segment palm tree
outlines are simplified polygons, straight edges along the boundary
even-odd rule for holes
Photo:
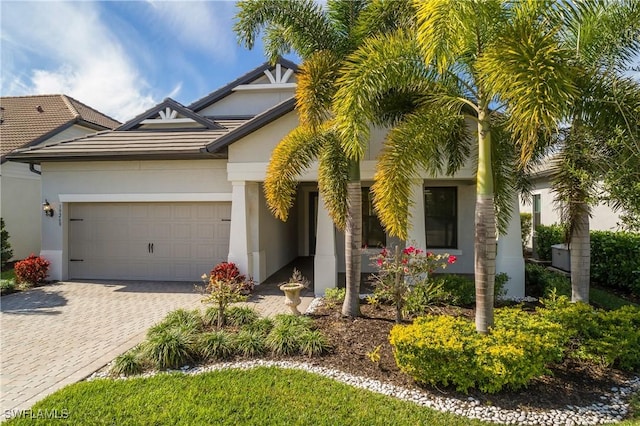
[[[498,0],[414,0],[417,17],[416,33],[397,33],[373,38],[352,54],[335,96],[334,109],[337,115],[337,129],[349,158],[359,158],[368,137],[367,125],[372,119],[375,104],[384,92],[396,87],[410,90],[421,75],[441,89],[421,99],[422,107],[410,114],[390,133],[380,159],[374,187],[374,201],[381,220],[389,232],[402,238],[407,236],[407,208],[409,204],[409,177],[421,166],[432,172],[429,164],[443,165],[438,159],[449,155],[458,156],[461,151],[451,147],[451,126],[458,123],[461,115],[477,125],[477,187],[475,231],[476,329],[481,333],[487,333],[493,321],[496,238],[496,185],[501,170],[494,167],[497,154],[505,152],[507,134],[519,152],[519,162],[524,168],[540,149],[540,134],[555,129],[559,118],[563,116],[576,91],[573,81],[574,70],[569,61],[570,53],[559,41],[558,31],[545,16],[553,10],[552,2],[505,2]]]
[[[635,171],[640,157],[640,146],[638,142],[638,133],[640,109],[640,83],[624,75],[640,47],[640,4],[636,1],[592,1],[568,5],[559,11],[559,18],[563,23],[562,40],[573,54],[571,58],[576,67],[576,84],[578,93],[572,106],[564,120],[567,124],[559,135],[559,151],[555,165],[552,184],[556,201],[561,208],[561,220],[566,223],[567,237],[571,251],[571,263],[572,301],[589,302],[590,266],[590,241],[589,222],[591,206],[599,200],[599,183],[605,174],[616,174],[618,170]],[[628,192],[621,192],[618,203],[624,203]],[[618,142],[616,147],[612,142]]]
[[[239,10],[235,30],[243,44],[250,49],[254,46],[256,36],[264,29],[265,50],[272,61],[293,49],[303,58],[296,91],[296,106],[299,116],[300,125],[286,136],[273,151],[264,185],[267,204],[276,217],[286,220],[294,200],[298,176],[315,161],[319,161],[318,187],[336,227],[345,231],[346,293],[342,314],[349,316],[360,316],[359,297],[361,266],[361,196],[360,167],[359,158],[346,156],[332,120],[331,100],[336,89],[341,66],[345,58],[370,34],[396,29],[410,22],[409,4],[384,0],[328,0],[326,10],[312,0],[246,0],[238,3]]]

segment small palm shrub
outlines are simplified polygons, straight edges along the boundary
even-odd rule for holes
[[[256,310],[250,307],[246,306],[233,306],[227,309],[226,317],[227,323],[232,326],[240,326],[251,323],[258,319],[259,315]]]
[[[14,268],[17,282],[22,285],[31,286],[39,284],[44,282],[48,274],[50,263],[49,261],[42,257],[31,254],[29,257],[21,261],[15,263]]]
[[[198,351],[205,360],[222,360],[228,358],[233,355],[235,349],[234,344],[234,340],[231,334],[225,331],[214,331],[212,332],[203,333],[199,338],[197,343],[198,347]]]
[[[148,358],[158,369],[177,368],[190,362],[197,358],[196,345],[196,333],[186,327],[178,326],[170,326],[165,324],[151,328],[147,334],[147,339],[143,345],[143,355]]]
[[[235,338],[235,343],[236,351],[243,356],[248,357],[253,357],[263,355],[266,349],[265,338],[265,334],[259,331],[251,331],[246,329],[240,331]]]
[[[116,357],[109,371],[110,375],[115,376],[128,376],[142,373],[146,369],[145,361],[141,355],[139,347],[138,347]]]

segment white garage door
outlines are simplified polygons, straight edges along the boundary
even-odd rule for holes
[[[202,274],[210,271],[214,265],[227,259],[229,244],[231,203],[216,202],[212,203],[72,203],[69,209],[69,276],[73,279],[117,279],[132,280],[199,281]]]

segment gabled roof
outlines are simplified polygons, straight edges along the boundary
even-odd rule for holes
[[[234,142],[252,133],[257,130],[281,117],[295,109],[295,98],[291,97],[261,114],[257,115],[232,131],[218,138],[206,147],[204,151],[213,153],[218,152]]]
[[[120,123],[108,116],[68,96],[60,94],[56,95],[41,95],[0,98],[0,152],[3,162],[5,156],[10,152],[16,149],[33,145],[40,143],[73,125],[77,124],[94,129],[97,131],[116,128]]]
[[[258,67],[228,84],[222,87],[189,105],[188,108],[196,112],[201,110],[217,102],[232,93],[234,88],[241,85],[248,84],[263,76],[265,71],[273,70],[277,64],[284,66],[297,72],[298,68],[297,64],[283,58],[279,58],[274,65],[268,62],[267,62]]]
[[[193,120],[208,129],[222,129],[223,127],[208,119],[194,112],[178,102],[170,98],[166,98],[164,101],[130,120],[116,129],[118,131],[126,131],[139,127],[144,120],[151,119],[167,108],[169,108],[178,113]]]

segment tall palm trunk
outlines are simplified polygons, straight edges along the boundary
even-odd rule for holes
[[[351,317],[360,316],[359,298],[360,288],[361,267],[362,217],[362,192],[360,178],[359,161],[350,160],[349,169],[349,177],[347,187],[348,208],[345,229],[345,252],[346,274],[346,293],[342,309],[342,314]]]
[[[580,208],[571,229],[570,240],[571,283],[572,287],[572,302],[582,302],[589,303],[590,267],[590,238],[589,215],[587,208]]]
[[[486,334],[493,324],[494,290],[496,262],[496,226],[494,202],[493,176],[491,162],[491,133],[488,112],[488,104],[479,101],[478,128],[478,154],[477,193],[475,215],[475,234],[474,251],[475,273],[476,307],[476,328],[479,333]]]

